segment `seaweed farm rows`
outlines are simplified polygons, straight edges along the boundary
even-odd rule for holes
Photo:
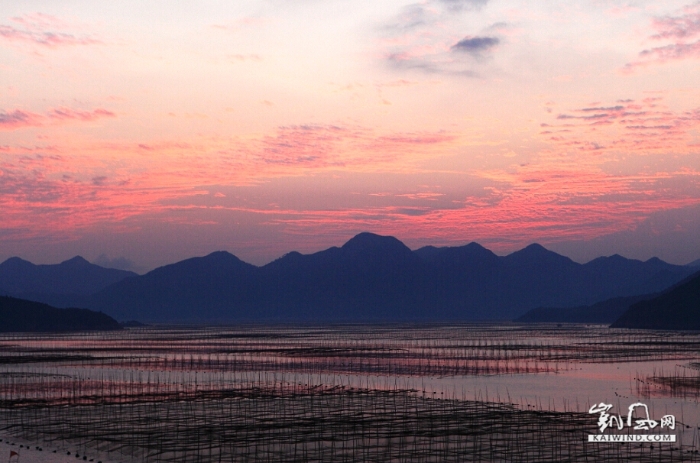
[[[522,327],[513,325],[389,326],[346,325],[297,327],[260,325],[237,327],[157,327],[102,333],[0,336],[0,438],[15,439],[104,462],[377,462],[550,461],[700,461],[697,402],[700,385],[700,336],[696,334],[653,333],[592,327]],[[592,403],[610,399],[594,394],[615,394],[617,409],[639,398],[679,405],[677,443],[588,443],[586,436],[598,433],[597,416],[587,413]],[[571,396],[570,380],[580,384],[590,376],[601,389],[588,391],[595,397]],[[522,399],[527,384],[534,384],[537,391],[556,390],[558,383],[568,400],[554,400],[556,394]],[[635,365],[635,374],[626,382],[606,379],[600,372],[617,371],[621,366]]]

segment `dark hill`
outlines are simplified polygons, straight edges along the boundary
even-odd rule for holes
[[[627,296],[645,294],[650,294],[662,291],[675,284],[693,272],[692,268],[670,265],[655,257],[644,262],[633,259],[627,259],[618,255],[607,257],[600,257],[583,265],[591,276],[591,289],[607,287],[608,289],[605,299],[621,296]],[[616,282],[611,288],[610,282]],[[679,273],[679,269],[686,270]]]
[[[514,322],[523,323],[577,323],[600,324],[610,324],[619,318],[631,305],[640,301],[655,297],[655,295],[641,295],[639,296],[617,297],[596,303],[592,305],[570,308],[557,308],[539,307],[531,310],[514,320]]]
[[[362,257],[406,256],[412,254],[412,251],[399,240],[390,236],[382,236],[366,232],[363,232],[352,238],[343,245],[341,249],[347,257],[357,256]]]
[[[97,293],[93,298],[90,307],[99,310],[103,310],[120,320],[178,321],[208,321],[244,319],[255,319],[246,312],[259,293],[258,282],[254,277],[258,268],[242,261],[228,252],[218,251],[203,257],[191,258],[183,261],[158,268],[142,276],[122,280]]]
[[[93,296],[88,307],[104,311],[120,320],[138,319],[146,322],[315,321],[396,321],[511,320],[536,307],[575,307],[593,304],[614,297],[627,297],[659,291],[689,275],[693,269],[657,261],[641,262],[618,257],[604,258],[582,265],[535,244],[502,258],[474,242],[460,247],[425,247],[413,252],[396,238],[362,232],[340,247],[334,247],[308,255],[292,252],[262,267],[247,264],[228,253],[220,252],[162,267],[142,276],[125,279],[104,289]]]
[[[60,307],[75,306],[84,306],[88,303],[87,297],[108,286],[125,278],[137,276],[134,272],[105,268],[90,263],[81,257],[77,256],[60,264],[48,265],[37,265],[16,257],[10,258],[0,264],[0,295],[5,295],[43,302]]]
[[[260,297],[268,311],[265,315],[274,319],[315,321],[324,320],[348,321],[365,320],[418,320],[427,318],[419,308],[429,306],[430,302],[417,289],[426,287],[426,264],[396,238],[363,233],[353,238],[340,248],[335,247],[309,255],[291,253],[261,268],[259,274],[261,286],[267,288]]]
[[[655,298],[637,303],[631,306],[611,327],[618,328],[662,329],[677,330],[700,330],[700,271],[671,290]]]
[[[42,303],[9,297],[0,296],[0,332],[53,332],[99,330],[118,330],[122,328],[114,319],[105,314],[85,309],[70,308],[66,309],[58,309]]]

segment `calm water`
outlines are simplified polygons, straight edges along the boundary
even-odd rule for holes
[[[380,326],[346,325],[313,327],[259,326],[202,328],[166,327],[126,330],[121,332],[53,335],[5,335],[0,338],[0,400],[12,419],[0,420],[3,434],[50,443],[55,447],[85,446],[85,439],[71,429],[37,425],[47,419],[35,413],[36,423],[25,416],[18,426],[22,410],[37,406],[49,412],[87,406],[200,400],[229,400],[219,394],[273,394],[294,397],[322,390],[325,397],[338,391],[396,391],[431,400],[495,402],[515,405],[521,410],[587,412],[591,405],[602,402],[614,405],[611,412],[626,415],[628,405],[641,401],[649,406],[651,418],[674,414],[678,426],[674,432],[685,446],[696,446],[700,427],[700,375],[696,366],[700,359],[700,334],[614,330],[598,326],[455,325],[443,326],[386,325]],[[130,442],[119,448],[127,461],[168,461],[161,448],[159,453],[134,450],[135,443]],[[106,461],[117,450],[94,442],[86,451],[102,452]],[[597,415],[590,415],[590,425],[595,427]]]

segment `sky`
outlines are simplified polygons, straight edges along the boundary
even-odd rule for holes
[[[293,250],[308,253],[341,244],[362,230],[397,237],[413,249],[426,245],[456,246],[475,241],[502,255],[536,242],[581,262],[614,253],[645,260],[654,256],[682,265],[700,257],[700,2],[599,0],[530,2],[514,0],[428,0],[420,2],[389,0],[210,0],[184,1],[26,0],[0,3],[0,261],[15,255],[36,263],[55,263],[78,254],[102,265],[144,271],[186,258],[224,249],[259,266]]]

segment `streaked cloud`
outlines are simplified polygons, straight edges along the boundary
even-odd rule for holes
[[[34,13],[23,16],[11,18],[12,24],[0,24],[0,40],[11,42],[26,43],[52,49],[69,46],[78,46],[102,44],[101,40],[89,34],[78,34],[65,30],[70,27],[55,16],[39,13]]]
[[[93,110],[82,110],[63,107],[49,109],[44,115],[18,109],[7,111],[0,110],[0,130],[12,130],[27,127],[36,127],[51,123],[58,123],[74,121],[85,122],[93,121],[102,118],[112,118],[117,116],[111,111],[102,108],[98,108]]]
[[[652,41],[662,41],[671,40],[668,44],[650,47],[640,52],[637,60],[625,65],[624,71],[631,72],[637,68],[653,64],[661,64],[671,61],[690,59],[700,59],[700,11],[700,2],[684,7],[678,16],[663,16],[654,18],[651,25],[657,32],[649,37]]]
[[[661,98],[650,97],[638,101],[627,99],[618,101],[616,105],[584,107],[556,115],[557,122],[541,123],[542,133],[550,141],[562,147],[584,151],[596,151],[605,150],[618,152],[659,151],[674,151],[678,153],[693,152],[693,130],[700,128],[700,108],[678,112],[670,110]]]
[[[77,110],[63,107],[52,109],[45,114],[48,118],[62,121],[67,120],[90,121],[102,118],[109,118],[116,117],[116,113],[102,108],[98,108],[91,111]]]

